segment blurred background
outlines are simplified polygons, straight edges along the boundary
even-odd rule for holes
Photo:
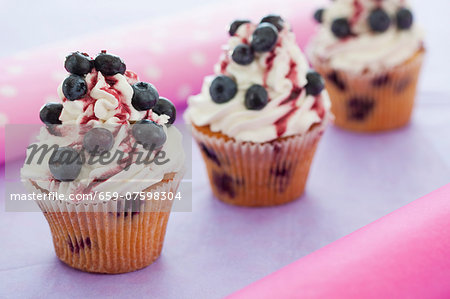
[[[137,273],[111,277],[85,275],[62,266],[54,256],[47,225],[41,214],[3,213],[4,166],[0,160],[0,240],[0,298],[2,295],[2,280],[16,295],[34,283],[40,286],[29,293],[30,297],[43,296],[66,297],[68,286],[81,297],[109,294],[113,296],[134,295],[138,297],[151,295],[178,298],[181,291],[186,298],[222,297],[320,248],[393,211],[449,182],[450,174],[450,139],[447,132],[450,125],[450,33],[450,0],[410,0],[417,20],[426,32],[426,59],[417,97],[417,106],[412,124],[403,129],[381,135],[362,135],[343,131],[331,125],[319,149],[312,169],[307,193],[303,199],[291,205],[265,210],[245,210],[224,205],[212,199],[203,165],[199,167],[195,176],[193,213],[174,213],[169,224],[164,255],[154,266]],[[90,54],[94,56],[104,37],[117,34],[116,47],[120,54],[120,42],[124,41],[128,51],[133,47],[132,39],[140,38],[145,49],[130,52],[144,55],[122,56],[131,69],[139,69],[141,78],[151,80],[162,92],[171,91],[182,109],[188,95],[198,92],[203,76],[211,73],[220,52],[219,45],[228,39],[225,26],[235,18],[246,17],[253,11],[255,16],[262,16],[259,12],[289,12],[289,20],[297,25],[295,32],[301,45],[305,46],[312,25],[311,6],[320,7],[330,0],[296,0],[301,9],[297,11],[285,6],[286,0],[174,0],[156,1],[136,0],[60,1],[50,0],[30,1],[20,0],[12,1],[0,0],[0,158],[2,145],[1,130],[3,108],[13,113],[9,120],[19,123],[31,120],[37,123],[39,107],[46,101],[57,101],[56,87],[67,74],[63,68],[64,55],[79,48],[78,39],[93,45]],[[153,22],[167,26],[168,30],[155,26],[152,34],[139,37],[139,24],[144,22],[146,27]],[[208,11],[217,11],[217,7],[227,8],[220,19],[208,18]],[[19,60],[24,51],[44,58]],[[162,47],[158,42],[164,38],[152,39],[157,32],[170,41]],[[181,19],[195,22],[192,27],[182,21],[183,28],[176,27]],[[23,156],[25,145],[17,145],[14,150]],[[130,38],[122,37],[123,32],[138,32]],[[200,153],[195,150],[192,159],[200,161]],[[10,167],[20,169],[20,160]],[[52,275],[62,279],[48,281]],[[9,88],[17,83],[18,90]],[[261,9],[261,1],[268,5]],[[27,77],[26,84],[20,77]]]
[[[0,58],[34,47],[82,36],[88,34],[105,31],[110,32],[115,29],[142,21],[146,21],[180,13],[196,14],[196,10],[221,3],[228,3],[236,8],[236,16],[239,16],[239,1],[231,0],[177,0],[155,1],[138,0],[122,1],[118,0],[76,1],[58,1],[52,0],[30,1],[26,0],[10,1],[1,0],[0,5]],[[434,74],[433,79],[423,75],[422,85],[437,92],[450,90],[450,84],[447,83],[448,73],[450,69],[450,60],[448,56],[450,52],[450,28],[448,21],[448,13],[450,9],[450,0],[409,0],[415,9],[415,16],[425,29],[427,33],[426,44],[428,52],[425,68]],[[310,3],[317,3],[318,8],[329,0],[311,0]],[[175,44],[177,32],[172,32]],[[216,34],[224,35],[224,31]]]
[[[21,50],[36,46],[72,38],[95,32],[107,30],[113,30],[118,27],[141,21],[154,19],[163,16],[188,11],[195,13],[195,8],[207,6],[219,2],[231,2],[224,0],[181,0],[159,1],[133,0],[129,1],[117,0],[102,0],[90,1],[86,0],[76,1],[60,1],[50,0],[36,1],[20,0],[18,1],[1,1],[0,14],[0,36],[5,39],[0,50],[0,56],[9,55]]]

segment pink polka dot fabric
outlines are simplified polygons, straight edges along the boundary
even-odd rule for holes
[[[40,123],[39,116],[40,107],[46,102],[59,101],[56,91],[57,87],[67,75],[63,65],[65,56],[71,52],[79,50],[94,56],[103,49],[122,57],[129,70],[136,72],[141,80],[153,83],[158,89],[160,95],[171,99],[180,111],[185,108],[187,96],[199,92],[204,76],[212,73],[215,64],[221,52],[221,45],[227,41],[227,27],[235,18],[249,18],[257,22],[264,14],[277,13],[285,17],[292,25],[294,31],[297,35],[300,46],[304,47],[314,25],[311,15],[318,4],[311,1],[291,0],[280,0],[275,3],[270,0],[253,0],[242,2],[239,10],[226,4],[221,4],[200,9],[193,12],[187,12],[104,32],[97,32],[92,35],[24,52],[1,60],[0,79],[0,163],[4,162],[4,132],[9,124]],[[12,155],[7,156],[11,159],[25,154],[25,148],[17,148]]]
[[[228,297],[228,299],[301,298],[450,298],[450,260],[447,255],[450,250],[450,239],[446,237],[450,234],[449,216],[450,210],[450,184],[449,184],[380,219],[341,239],[328,245],[313,253],[252,284]]]

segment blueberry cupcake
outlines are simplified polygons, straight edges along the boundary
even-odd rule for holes
[[[121,273],[133,271],[151,264],[161,253],[167,224],[173,200],[153,200],[170,194],[175,195],[183,173],[184,158],[181,133],[172,125],[175,120],[177,110],[169,100],[161,98],[153,85],[139,81],[136,74],[126,70],[126,64],[117,56],[103,51],[94,60],[85,53],[75,52],[66,57],[65,69],[70,73],[57,90],[62,103],[48,103],[41,108],[40,117],[45,125],[40,131],[37,142],[28,147],[26,161],[21,171],[21,177],[27,189],[31,192],[47,195],[47,199],[37,202],[49,224],[56,253],[60,260],[73,268],[96,273]]]
[[[219,61],[215,66],[215,74],[205,77],[201,93],[188,99],[188,108],[185,114],[185,120],[192,125],[193,135],[201,150],[205,163],[214,195],[219,199],[230,204],[242,206],[267,206],[283,204],[294,200],[302,195],[316,148],[330,116],[330,102],[324,87],[324,81],[318,73],[310,69],[307,61],[298,46],[289,24],[276,14],[264,17],[259,23],[253,23],[247,20],[237,20],[232,23],[229,29],[230,38]]]
[[[312,64],[325,79],[332,103],[332,111],[336,117],[335,124],[346,129],[358,131],[380,131],[394,129],[403,126],[409,122],[412,113],[417,84],[425,52],[422,31],[414,22],[413,14],[405,0],[386,0],[380,1],[358,0],[335,0],[327,8],[317,10],[314,17],[322,25],[308,47],[308,55]]]

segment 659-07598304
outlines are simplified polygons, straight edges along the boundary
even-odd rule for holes
[[[74,201],[95,201],[93,200],[107,201],[119,199],[132,200],[142,200],[140,201],[148,200],[165,201],[182,200],[181,192],[127,192],[124,194],[120,194],[117,192],[102,192],[96,191],[92,193],[80,193],[76,194],[72,193],[67,195],[62,193],[55,192],[43,193],[14,193],[10,194],[10,200],[15,201],[38,201],[51,200]]]

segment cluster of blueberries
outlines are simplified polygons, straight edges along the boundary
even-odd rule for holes
[[[125,73],[126,67],[120,57],[102,51],[93,61],[86,53],[75,52],[66,57],[65,66],[66,70],[71,73],[64,81],[62,89],[65,97],[70,101],[82,99],[87,94],[87,85],[84,76],[92,71],[93,66],[106,77]],[[168,126],[174,123],[176,116],[176,108],[167,98],[159,97],[158,91],[151,83],[139,82],[131,86],[133,90],[132,105],[137,111],[146,111],[152,109],[156,114],[169,116]],[[78,177],[83,163],[80,154],[74,149],[70,147],[62,147],[55,151],[49,161],[49,168],[55,179],[62,181],[73,181]],[[148,119],[143,119],[134,124],[131,131],[137,143],[148,149],[157,149],[162,147],[166,141],[167,137],[162,126]],[[93,156],[100,156],[110,151],[114,143],[114,136],[110,130],[103,128],[93,128],[84,135],[83,142],[83,149]],[[41,108],[40,115],[41,121],[49,127],[62,124],[59,118],[63,108],[63,104],[55,103],[48,103]]]
[[[250,44],[243,43],[238,45],[233,51],[231,57],[233,61],[240,65],[248,65],[252,63],[257,53],[263,53],[272,51],[276,45],[278,40],[278,34],[284,27],[285,21],[278,15],[269,15],[263,18],[253,33]],[[237,84],[233,78],[225,75],[218,75],[212,82],[209,90],[212,100],[216,103],[220,104],[225,103],[234,98],[238,90]],[[267,104],[269,100],[267,89],[258,84],[254,84],[246,92],[244,104],[247,109],[252,110],[262,110]],[[307,75],[308,83],[306,87],[307,94],[314,95],[318,95],[324,88],[324,80],[316,71],[310,71]],[[230,36],[234,36],[241,25],[251,22],[248,20],[236,20],[230,25],[229,32]]]
[[[372,31],[376,33],[382,33],[386,31],[391,25],[394,21],[399,30],[407,30],[412,27],[413,21],[413,14],[409,9],[405,8],[400,8],[397,12],[393,19],[384,9],[380,8],[375,8],[369,15],[368,19],[368,23]],[[345,38],[349,36],[353,35],[350,24],[349,20],[346,18],[337,18],[332,22],[331,29],[334,35],[338,38]],[[324,9],[320,9],[315,12],[314,17],[317,22],[322,23],[323,17]]]

